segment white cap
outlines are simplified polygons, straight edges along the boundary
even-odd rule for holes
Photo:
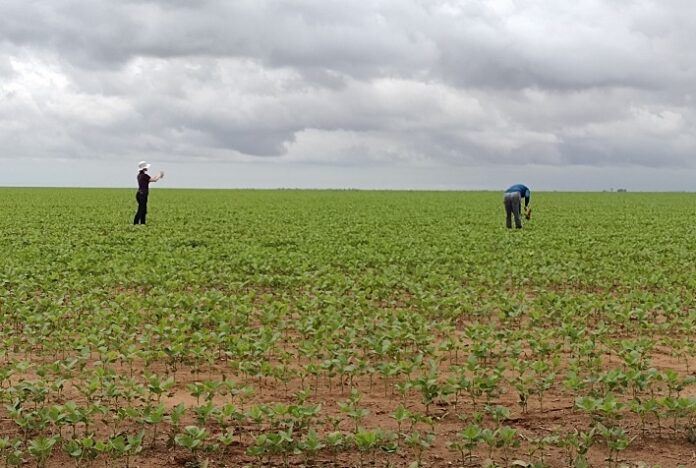
[[[148,169],[151,167],[151,164],[150,164],[145,161],[140,161],[138,164],[138,171],[140,171]]]

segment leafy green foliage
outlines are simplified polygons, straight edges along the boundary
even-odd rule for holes
[[[630,444],[636,438],[668,438],[687,447],[696,437],[693,366],[696,299],[693,293],[696,231],[690,218],[696,201],[685,195],[540,193],[535,196],[535,216],[520,233],[504,229],[500,194],[327,191],[157,191],[152,193],[150,226],[131,226],[132,191],[1,189],[0,194],[0,341],[0,399],[6,419],[0,450],[5,465],[46,464],[60,449],[77,463],[146,457],[166,443],[167,449],[189,452],[193,458],[239,456],[265,464],[290,463],[292,458],[321,463],[326,458],[368,461],[382,455],[389,464],[397,451],[420,466],[434,448],[449,447],[464,465],[478,461],[509,465],[515,457],[546,464],[550,445],[563,448],[568,466],[588,466],[592,457],[617,459],[644,444]],[[535,428],[552,413],[573,418],[572,425],[555,428],[553,437]]]

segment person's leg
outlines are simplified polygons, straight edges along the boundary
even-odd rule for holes
[[[513,206],[513,212],[515,221],[515,225],[517,229],[521,229],[522,228],[522,224],[520,216],[521,198],[519,194],[517,193],[512,202]]]
[[[141,224],[146,224],[147,206],[148,199],[148,195],[144,195],[143,198],[143,206],[141,218]]]
[[[138,203],[138,209],[134,219],[134,224],[145,224],[146,206],[147,201],[147,197],[140,193],[136,193],[136,199]]]
[[[512,227],[512,208],[511,197],[507,194],[505,194],[504,199],[504,203],[506,214],[506,227],[509,229],[513,228]]]
[[[141,204],[140,193],[136,193],[136,201],[138,205],[138,207],[135,215],[133,224],[135,225],[139,224],[141,215]]]

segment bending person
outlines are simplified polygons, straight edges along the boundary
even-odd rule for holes
[[[522,228],[522,223],[520,217],[521,200],[524,196],[525,204],[525,215],[526,219],[530,219],[531,215],[530,200],[530,192],[529,188],[522,184],[517,184],[510,187],[505,191],[503,200],[506,212],[506,228],[512,228],[511,218],[514,214],[515,226],[518,230]]]

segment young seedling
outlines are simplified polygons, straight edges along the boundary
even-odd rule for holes
[[[400,404],[391,415],[391,418],[395,420],[397,424],[397,437],[400,439],[402,435],[402,427],[405,422],[409,420],[412,414],[403,404]]]
[[[165,417],[165,406],[161,403],[154,407],[148,406],[144,408],[141,420],[144,425],[146,424],[153,427],[151,444],[154,449],[156,445],[159,425],[164,421]]]
[[[337,462],[338,453],[342,450],[346,449],[349,441],[343,433],[336,431],[327,434],[324,439],[324,443],[328,448],[331,452],[333,456],[333,465],[335,466]]]
[[[92,460],[96,458],[99,453],[96,449],[96,440],[91,436],[75,439],[65,442],[64,449],[69,456],[75,459],[76,466],[80,466],[83,460]]]
[[[108,443],[109,451],[117,457],[125,457],[126,468],[129,468],[131,457],[141,452],[143,448],[144,431],[140,431],[137,434],[124,436],[120,435],[109,439]]]
[[[495,423],[495,429],[500,428],[502,422],[510,418],[510,411],[507,407],[497,405],[495,406],[487,406],[483,407],[487,413],[492,417]]]
[[[159,404],[163,395],[168,394],[174,386],[175,382],[173,375],[164,379],[160,379],[160,377],[155,374],[151,374],[146,377],[148,396],[150,400],[154,399],[157,404]]]
[[[299,444],[299,448],[301,452],[305,455],[307,463],[313,465],[317,454],[321,450],[326,447],[326,446],[319,436],[316,431],[312,427],[307,433],[301,440]]]
[[[532,388],[538,399],[540,411],[544,411],[543,407],[544,395],[553,385],[557,374],[551,370],[551,366],[543,361],[536,361],[530,366],[534,373],[533,386]]]
[[[462,431],[458,433],[458,436],[461,440],[461,447],[467,451],[468,459],[470,463],[473,461],[473,452],[482,440],[482,431],[481,427],[477,424],[470,424]],[[464,463],[464,460],[461,461]]]
[[[414,431],[408,434],[407,434],[404,440],[405,444],[415,452],[416,456],[416,461],[412,463],[408,466],[415,468],[418,468],[422,466],[422,459],[424,451],[431,447],[435,439],[435,435],[432,433],[428,433],[424,434],[418,431]]]
[[[414,381],[414,387],[420,390],[422,397],[422,401],[425,406],[426,411],[426,415],[430,415],[430,406],[441,396],[441,389],[435,373],[431,373]]]
[[[496,445],[497,447],[502,449],[503,453],[503,457],[506,467],[509,463],[509,453],[510,449],[520,447],[520,442],[518,434],[516,430],[508,426],[503,426],[495,431]]]
[[[52,452],[54,447],[58,440],[58,437],[51,437],[39,436],[29,442],[28,451],[31,456],[37,460],[37,466],[42,468],[46,466],[46,463]]]
[[[349,400],[343,403],[339,403],[339,408],[342,413],[346,414],[349,418],[353,420],[354,432],[358,433],[359,424],[369,413],[369,411],[358,406],[361,400],[361,396],[357,390],[353,388]]]
[[[19,466],[24,464],[22,445],[22,441],[18,439],[14,440],[7,437],[2,437],[0,440],[0,454],[2,454],[6,467],[11,466]]]
[[[364,457],[365,455],[375,451],[382,439],[382,435],[381,431],[358,430],[354,435],[354,441],[360,453],[360,467],[364,466]]]
[[[196,460],[198,460],[198,452],[203,449],[208,436],[208,433],[206,429],[191,425],[184,428],[184,432],[176,435],[175,440],[176,444],[190,451]]]
[[[619,461],[617,458],[618,453],[626,449],[635,438],[629,438],[624,429],[615,427],[611,428],[605,426],[599,423],[596,427],[599,435],[603,437],[609,449],[609,455],[608,459],[614,466],[618,466]]]
[[[560,442],[559,436],[555,435],[549,436],[527,438],[531,448],[529,452],[530,457],[539,459],[533,466],[537,467],[547,467],[545,460],[546,450],[547,446],[558,446]]]
[[[575,429],[573,432],[564,435],[559,438],[559,446],[566,450],[567,458],[568,466],[582,468],[589,468],[590,465],[587,459],[587,453],[594,444],[596,436],[596,427],[593,427],[590,431],[586,432]]]
[[[179,403],[170,410],[170,413],[165,419],[169,421],[169,437],[167,443],[167,447],[172,447],[174,444],[176,435],[179,433],[182,419],[186,411],[185,405],[183,403]]]

